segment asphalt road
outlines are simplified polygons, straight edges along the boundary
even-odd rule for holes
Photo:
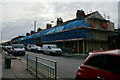
[[[27,52],[27,54],[30,54],[35,56],[42,57],[56,61],[57,61],[57,65],[58,77],[63,78],[75,78],[76,71],[78,68],[82,63],[85,59],[83,58],[77,57],[77,58],[73,56],[53,56],[40,53]]]

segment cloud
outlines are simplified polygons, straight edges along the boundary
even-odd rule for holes
[[[45,28],[46,24],[46,23],[50,23],[52,21],[56,22],[56,18],[58,17],[62,17],[64,21],[71,20],[69,19],[73,19],[77,16],[75,16],[76,12],[78,9],[82,9],[85,10],[85,14],[86,13],[92,9],[94,11],[98,11],[103,15],[105,12],[107,16],[109,14],[111,18],[110,20],[113,22],[117,23],[118,12],[117,11],[118,7],[117,6],[117,2],[84,2],[78,2],[80,1],[74,2],[14,2],[10,2],[7,0],[5,1],[7,2],[2,3],[2,11],[3,33],[3,39],[8,40],[6,39],[11,39],[19,35],[25,35],[26,32],[29,32],[34,29],[33,28],[34,21],[37,21],[37,25],[43,29]]]
[[[103,0],[3,0],[5,2],[118,2],[120,0],[105,0],[107,1]],[[1,0],[1,1],[2,1],[2,0]]]
[[[120,2],[119,0],[118,7],[118,26],[120,29]]]

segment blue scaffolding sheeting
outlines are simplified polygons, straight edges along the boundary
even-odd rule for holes
[[[91,25],[90,25],[83,20],[74,20],[76,21],[71,21],[73,22],[68,23],[65,25],[51,28],[43,31],[43,35],[49,34],[52,33],[58,32],[69,29],[80,27],[91,27]]]
[[[20,39],[19,44],[34,44],[35,43],[34,39],[28,39],[26,40],[21,40]]]
[[[74,29],[76,30],[72,30],[58,33],[48,35],[44,36],[41,37],[41,42],[47,42],[59,40],[63,40],[74,39],[78,39],[82,38],[87,39],[92,39],[92,35],[91,37],[92,33],[92,30],[90,29]]]
[[[77,20],[75,21],[74,21],[65,25],[64,26],[64,30],[65,30],[78,27],[85,27],[88,26],[86,27],[90,26],[92,25],[90,25],[83,20]]]
[[[41,36],[49,34],[62,31],[74,28],[81,27],[91,27],[91,25],[90,25],[83,20],[77,20],[73,21],[62,26],[59,26],[48,29],[44,30],[40,33],[36,33],[32,35],[26,36],[18,40],[24,40],[31,39],[35,37],[41,37]],[[66,38],[64,37],[63,39],[67,39],[67,37],[70,36],[68,35],[72,33],[66,34],[67,33],[59,33],[59,35],[56,33],[56,35],[61,36],[62,35],[62,36],[67,35]],[[78,33],[80,34],[82,32],[79,31]],[[75,35],[70,35],[73,36],[73,39]],[[52,39],[52,37],[48,38],[51,39]],[[61,34],[65,34],[63,35]],[[76,34],[76,36],[77,36],[77,35]],[[54,36],[53,35],[53,37],[54,37]],[[44,40],[43,39],[43,41],[44,41]]]
[[[32,34],[34,35],[25,36],[24,37],[19,39],[20,40],[24,40],[34,38],[34,36],[36,34]]]

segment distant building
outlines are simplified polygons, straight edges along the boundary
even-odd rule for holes
[[[120,34],[115,34],[117,35],[112,35],[108,37],[108,48],[111,49],[120,49]]]
[[[108,36],[108,49],[120,49],[120,28],[118,26],[118,29],[115,29],[115,34],[114,34],[110,36]]]
[[[96,50],[100,50],[101,48],[106,49],[108,48],[108,42],[107,44],[108,38],[107,38],[110,34],[111,36],[114,32],[114,23],[113,23],[108,20],[104,19],[98,11],[94,12],[90,14],[85,15],[84,11],[82,10],[78,10],[76,14],[76,18],[65,22],[64,23],[62,18],[57,18],[57,24],[56,26],[51,28],[51,26],[47,27],[47,29],[43,30],[39,33],[34,34],[29,36],[26,36],[21,39],[19,39],[19,43],[26,44],[43,44],[47,43],[49,44],[53,43],[57,44],[62,48],[64,52],[72,52],[78,54],[85,54],[89,52],[90,51]],[[34,37],[36,37],[36,41],[35,42]]]
[[[20,39],[25,36],[18,36],[14,38],[9,41],[8,41],[4,43],[3,44],[3,45],[7,45],[14,44],[18,43],[19,39]]]

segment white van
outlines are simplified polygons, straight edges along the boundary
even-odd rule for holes
[[[18,55],[16,56],[20,55],[24,56],[25,54],[25,49],[23,44],[12,44],[12,48],[11,51],[14,56],[15,56]]]
[[[43,52],[44,53],[52,55],[62,55],[62,50],[59,48],[58,48],[56,44],[43,44],[42,48],[41,49]]]

